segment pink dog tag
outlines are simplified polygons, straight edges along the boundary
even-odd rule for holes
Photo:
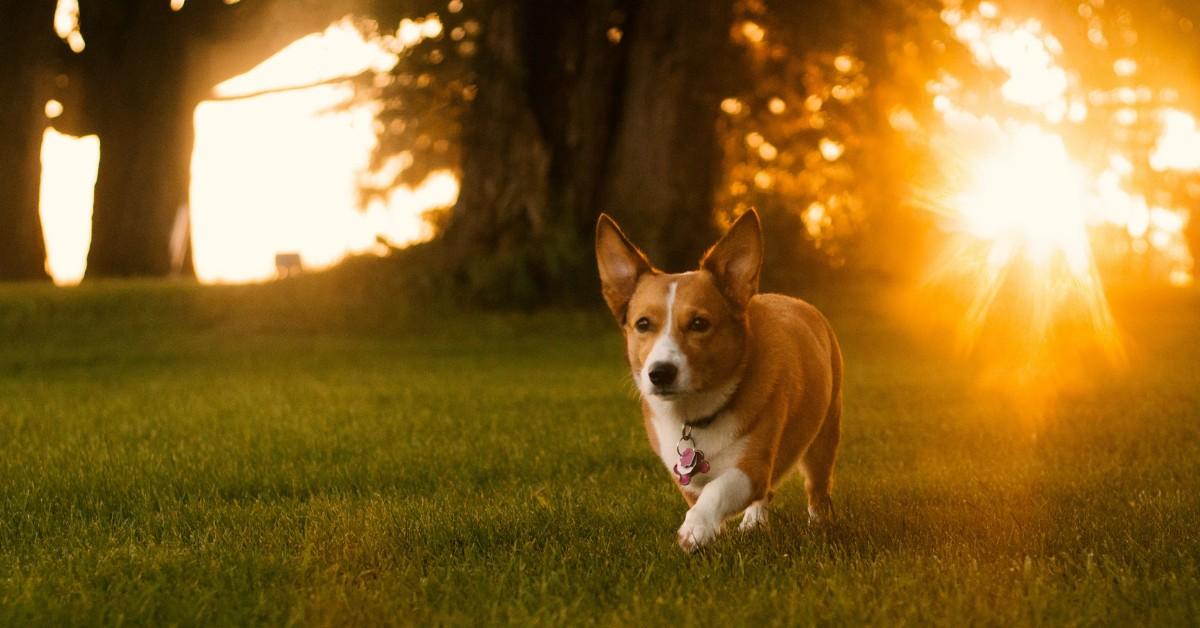
[[[704,455],[702,451],[688,447],[679,452],[679,461],[672,469],[677,476],[677,480],[680,485],[685,486],[690,485],[692,477],[698,474],[708,473],[710,466],[708,462],[704,459]]]

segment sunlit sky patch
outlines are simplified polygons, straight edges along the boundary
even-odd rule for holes
[[[307,269],[331,267],[349,254],[383,251],[378,238],[397,246],[433,237],[431,227],[420,217],[425,210],[454,204],[459,182],[448,172],[437,172],[416,189],[401,187],[363,209],[357,208],[358,185],[377,141],[374,128],[376,106],[368,103],[339,109],[351,94],[351,86],[335,82],[293,90],[271,92],[359,74],[365,70],[384,71],[396,64],[396,55],[385,48],[389,41],[368,41],[347,20],[330,26],[325,32],[300,39],[245,74],[230,79],[213,90],[218,99],[204,102],[196,109],[190,209],[195,270],[200,282],[252,282],[276,277],[275,254],[299,253]],[[76,284],[84,271],[88,241],[92,190],[101,147],[95,137],[73,138],[50,131],[42,147],[46,173],[43,179],[42,211],[48,250],[48,267],[57,284]],[[417,27],[423,33],[434,32],[425,22]]]
[[[99,140],[95,135],[79,138],[62,134],[51,128],[44,132],[42,151],[42,177],[40,187],[40,210],[47,251],[47,269],[56,282],[63,284],[77,283],[83,276],[90,237],[91,210],[99,155]]]

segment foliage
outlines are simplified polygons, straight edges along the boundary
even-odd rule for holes
[[[396,184],[418,185],[432,172],[445,169],[458,172],[461,160],[462,123],[465,110],[476,94],[475,76],[482,14],[481,2],[459,0],[451,2],[419,0],[405,5],[404,16],[385,25],[373,19],[364,23],[364,29],[382,40],[387,48],[397,53],[399,60],[393,70],[376,76],[370,85],[360,87],[356,98],[378,102],[377,131],[379,142],[373,156],[372,169],[384,176],[362,187],[367,197],[383,195]],[[390,7],[385,13],[394,18],[396,12]]]
[[[964,96],[976,114],[1046,124],[1064,136],[1074,157],[1096,169],[1115,151],[1131,154],[1134,171],[1131,179],[1152,206],[1187,207],[1200,189],[1192,172],[1155,172],[1148,160],[1160,128],[1158,108],[1195,102],[1196,84],[1168,70],[1172,59],[1194,57],[1187,32],[1197,15],[1189,5],[1169,2],[983,2],[991,16],[999,5],[1003,21],[1035,18],[1053,38],[1068,79],[1064,102],[1089,104],[1091,114],[1081,119],[1005,101],[1001,89],[1008,77],[1002,68],[982,62],[954,28],[959,16],[980,10],[981,3],[902,0],[783,2],[736,0],[729,36],[739,50],[736,70],[720,72],[721,114],[717,123],[722,173],[712,195],[718,218],[726,222],[749,207],[759,208],[776,244],[768,253],[767,280],[778,285],[825,268],[845,266],[899,272],[922,269],[939,199],[929,198],[971,166],[948,159],[942,144],[956,143],[934,101],[937,95],[953,89]],[[461,49],[474,52],[483,3],[467,1],[456,14],[434,6],[422,7],[449,21],[444,32],[459,32],[464,43],[447,42],[444,34],[410,48],[396,75],[381,82],[388,97],[378,166],[399,155],[399,163],[454,166],[461,147],[462,120],[480,70]],[[1129,247],[1146,246],[1128,235],[1096,227],[1097,253],[1110,269],[1130,266]],[[1113,66],[1124,59],[1134,59],[1142,70],[1137,84],[1113,75]],[[1140,111],[1136,126],[1120,122],[1131,107]],[[420,179],[427,170],[416,165],[404,177]],[[1143,94],[1153,95],[1126,102],[1126,93]],[[613,35],[619,42],[623,27],[614,25]]]
[[[736,4],[738,15],[731,35],[743,50],[745,70],[722,105],[721,133],[723,138],[725,180],[716,192],[718,205],[729,218],[751,207],[759,208],[781,251],[768,261],[768,270],[801,269],[803,273],[841,265],[897,271],[897,263],[913,264],[920,258],[905,246],[905,255],[894,254],[900,241],[918,241],[921,235],[911,183],[930,158],[926,147],[906,141],[897,126],[897,116],[914,123],[931,121],[933,113],[924,86],[931,68],[962,66],[966,60],[962,47],[944,45],[951,39],[934,3],[903,1],[797,3],[742,0]]]

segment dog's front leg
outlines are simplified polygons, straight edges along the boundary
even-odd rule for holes
[[[732,468],[718,476],[704,486],[694,504],[688,511],[678,534],[679,545],[686,551],[693,552],[714,539],[720,531],[726,519],[744,509],[751,500],[752,492],[752,484],[748,476],[738,468]]]

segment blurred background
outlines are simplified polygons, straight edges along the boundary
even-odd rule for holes
[[[1189,218],[1200,194],[1200,131],[1196,127],[1200,6],[1181,0],[1124,1],[696,0],[692,2],[444,0],[146,0],[117,3],[82,0],[4,1],[0,13],[0,259],[0,278],[73,284],[105,277],[193,277],[201,283],[262,282],[335,265],[349,256],[391,257],[473,304],[522,307],[595,299],[591,238],[597,213],[612,213],[660,266],[687,269],[726,223],[751,206],[762,212],[768,236],[767,287],[790,290],[833,277],[870,274],[909,284],[953,287],[964,321],[984,318],[1015,277],[1038,325],[1050,324],[1059,308],[1079,307],[1095,329],[1108,325],[1103,285],[1116,282],[1185,287],[1193,282],[1193,254],[1200,232]]]

